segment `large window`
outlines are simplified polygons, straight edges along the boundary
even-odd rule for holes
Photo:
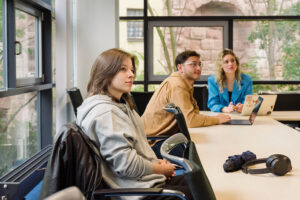
[[[42,61],[41,56],[41,25],[42,13],[36,9],[32,9],[28,7],[23,4],[16,2],[15,5],[16,6],[15,13],[15,44],[16,72],[17,86],[28,85],[38,82],[42,82],[42,74],[41,65]]]
[[[300,33],[300,21],[294,20],[235,20],[233,28],[233,48],[239,57],[244,70],[251,74],[254,80],[300,80],[300,39],[299,41]]]
[[[158,81],[164,79],[168,75],[175,71],[176,71],[175,61],[176,55],[185,50],[193,49],[199,53],[203,62],[202,75],[205,76],[210,75],[214,70],[214,59],[220,50],[228,46],[228,40],[223,39],[227,38],[228,28],[228,23],[225,21],[216,21],[212,22],[198,21],[197,22],[193,21],[188,22],[182,21],[161,21],[159,22],[149,22],[148,29],[148,41],[149,49],[148,53],[149,61],[148,59],[149,66],[154,66],[149,68],[149,75],[148,80],[153,81]]]
[[[148,0],[148,15],[157,16],[274,16],[283,15],[281,16],[289,15],[293,16],[295,15],[299,15],[300,11],[296,9],[289,9],[294,7],[298,0],[275,0],[271,1],[259,0],[237,0],[239,1],[231,0],[224,1],[206,0],[168,0],[164,1],[158,0]],[[151,13],[149,8],[155,8],[155,12]]]
[[[38,128],[37,112],[38,108],[37,99],[37,93],[35,92],[12,96],[10,97],[5,97],[0,99],[0,143],[0,177],[5,174],[9,170],[14,168],[22,162],[27,159],[39,150]]]
[[[178,0],[163,1],[159,0],[150,0],[146,1],[132,0],[129,6],[120,1],[120,33],[122,24],[138,20],[144,23],[144,40],[135,42],[135,49],[143,48],[141,60],[144,64],[144,71],[139,73],[144,75],[144,79],[136,80],[135,84],[144,84],[144,90],[148,89],[150,85],[158,84],[175,70],[174,61],[177,54],[187,49],[196,51],[200,54],[203,65],[201,80],[195,83],[206,83],[208,76],[214,73],[217,54],[224,48],[232,48],[241,60],[242,66],[242,71],[251,75],[254,81],[256,91],[265,89],[276,90],[299,90],[300,78],[300,11],[300,0],[271,1],[249,0],[236,1]],[[144,16],[125,14],[124,9],[140,9],[144,8]],[[124,41],[124,37],[120,35],[120,47],[127,49],[130,45],[130,41]],[[215,24],[219,22],[226,25]],[[139,5],[144,2],[143,6]]]
[[[1,4],[1,16],[0,59],[0,156],[0,177],[1,177],[19,165],[48,144],[52,144],[52,89],[54,85],[52,82],[51,49],[51,5],[41,0],[30,0],[26,1],[12,0],[0,0]]]

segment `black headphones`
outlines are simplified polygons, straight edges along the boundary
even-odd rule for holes
[[[286,174],[287,172],[291,171],[292,167],[290,159],[286,156],[281,154],[275,154],[270,156],[267,158],[257,159],[246,162],[242,167],[242,171],[245,173],[253,174],[257,174],[272,173],[278,176],[282,176]],[[249,166],[254,165],[259,163],[266,163],[266,168],[256,169],[248,169]]]

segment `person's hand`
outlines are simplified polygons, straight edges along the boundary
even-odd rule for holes
[[[231,103],[233,102],[230,102],[229,106],[225,107],[223,107],[221,111],[225,113],[230,113],[234,111],[235,110],[235,106]]]
[[[234,106],[234,110],[239,113],[241,113],[243,108],[243,104],[239,103]]]
[[[175,170],[175,166],[166,160],[164,159],[162,160],[160,159],[159,158],[158,163],[153,163],[153,173],[156,174],[162,174],[166,176],[168,178],[172,178],[170,177],[175,176],[176,172],[173,170]]]
[[[219,124],[221,124],[225,123],[229,121],[231,121],[231,117],[227,115],[223,114],[219,114],[215,117],[218,117],[219,121]]]

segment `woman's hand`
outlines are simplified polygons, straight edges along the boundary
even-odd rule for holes
[[[175,166],[166,160],[164,158],[163,160],[159,159],[158,162],[159,163],[154,163],[152,164],[153,168],[153,174],[162,174],[166,176],[168,178],[172,178],[170,177],[175,176],[176,172],[173,170],[175,170]]]
[[[235,109],[235,107],[232,103],[231,101],[228,107],[223,107],[221,111],[225,113],[230,113],[234,111]]]
[[[243,104],[239,103],[238,104],[234,106],[234,110],[239,113],[241,113],[243,108]]]

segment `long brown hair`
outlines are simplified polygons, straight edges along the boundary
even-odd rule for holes
[[[87,90],[88,96],[90,96],[98,94],[105,94],[111,96],[108,91],[108,88],[111,83],[111,81],[113,78],[119,71],[123,62],[126,58],[130,58],[132,60],[132,64],[134,69],[134,74],[136,70],[135,63],[135,57],[132,55],[120,49],[114,48],[103,52],[95,60],[91,70],[90,75],[89,81],[87,86]],[[134,108],[132,100],[129,94],[128,93],[124,93],[122,97],[129,103],[131,109],[133,109]],[[115,100],[114,98],[111,99]]]
[[[237,57],[231,49],[224,49],[224,50],[220,52],[217,58],[216,63],[216,69],[217,67],[216,74],[216,79],[219,85],[220,92],[221,91],[223,91],[224,86],[225,88],[225,84],[226,78],[225,73],[222,67],[223,58],[227,55],[232,55],[235,59],[237,66],[237,68],[235,72],[235,77],[239,86],[240,86],[241,76],[241,71],[239,58]]]

